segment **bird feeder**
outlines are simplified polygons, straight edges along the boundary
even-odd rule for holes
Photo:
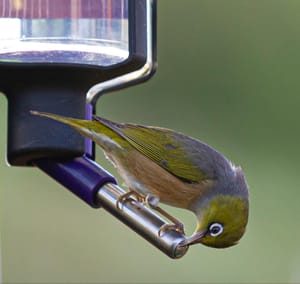
[[[116,209],[116,201],[124,191],[116,185],[115,178],[94,162],[93,144],[66,126],[56,124],[52,121],[38,119],[30,114],[30,110],[38,110],[80,118],[90,119],[95,110],[95,103],[101,94],[140,83],[150,78],[156,69],[156,0],[0,0],[0,91],[4,93],[8,102],[8,124],[7,161],[12,166],[35,166],[55,179],[91,206],[97,208],[102,206],[173,259],[183,255],[187,248],[178,246],[184,237],[177,232],[166,232],[162,238],[158,236],[159,229],[165,222],[150,210],[137,202],[124,204],[123,210]]]

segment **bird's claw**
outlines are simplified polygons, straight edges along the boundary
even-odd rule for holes
[[[162,237],[163,233],[169,231],[175,231],[182,234],[185,234],[184,229],[184,227],[182,223],[177,223],[179,224],[165,224],[161,226],[158,232],[158,236],[161,237]]]
[[[141,195],[134,191],[129,191],[123,194],[117,199],[116,204],[117,209],[122,210],[121,206],[120,205],[125,202],[131,199],[131,200],[135,200],[131,198],[134,197],[138,202],[145,203],[145,198]]]
[[[135,201],[133,200],[135,200],[144,204],[146,204],[153,209],[157,210],[161,214],[166,217],[173,222],[175,223],[172,224],[165,224],[161,226],[158,232],[158,237],[162,237],[164,232],[171,231],[175,231],[182,234],[185,234],[183,224],[176,219],[157,205],[160,199],[155,196],[148,194],[146,197],[136,192],[137,191],[130,190],[122,195],[117,199],[116,204],[117,209],[122,210],[121,206],[120,205],[125,202],[129,200]],[[135,199],[131,198],[134,197]]]

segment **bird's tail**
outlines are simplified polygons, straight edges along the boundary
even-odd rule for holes
[[[81,134],[85,136],[90,138],[102,146],[104,146],[102,141],[109,142],[106,140],[112,140],[115,144],[117,140],[121,138],[118,134],[105,124],[100,121],[92,121],[80,119],[71,118],[55,114],[43,112],[35,111],[30,111],[31,114],[52,119],[68,125],[73,128]]]

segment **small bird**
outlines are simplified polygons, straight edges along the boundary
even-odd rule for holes
[[[217,151],[204,143],[193,138],[169,129],[125,123],[117,123],[94,115],[92,121],[65,117],[58,115],[35,111],[31,111],[31,114],[49,118],[67,124],[83,135],[90,138],[100,146],[109,160],[114,164],[129,189],[119,200],[121,202],[133,195],[140,201],[145,202],[165,216],[173,222],[162,229],[162,231],[173,229],[183,232],[183,224],[158,206],[159,202],[192,211],[196,215],[197,225],[194,233],[182,241],[180,245],[185,246],[200,243],[209,247],[220,248],[229,247],[236,244],[244,234],[248,222],[249,200],[248,187],[242,169],[233,165],[230,161]]]

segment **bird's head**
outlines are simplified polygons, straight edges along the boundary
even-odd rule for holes
[[[248,220],[248,201],[236,196],[224,195],[218,195],[212,200],[202,209],[202,213],[199,217],[198,225],[193,236],[196,237],[196,242],[199,242],[206,246],[218,248],[224,248],[232,246],[236,244],[244,234]]]
[[[183,241],[182,245],[189,245],[199,243],[210,247],[219,248],[224,248],[236,245],[245,232],[248,221],[249,204],[248,197],[248,188],[241,170],[240,170],[233,187],[229,185],[226,190],[217,191],[198,203],[198,207],[195,211],[198,220],[198,224],[194,233]]]

